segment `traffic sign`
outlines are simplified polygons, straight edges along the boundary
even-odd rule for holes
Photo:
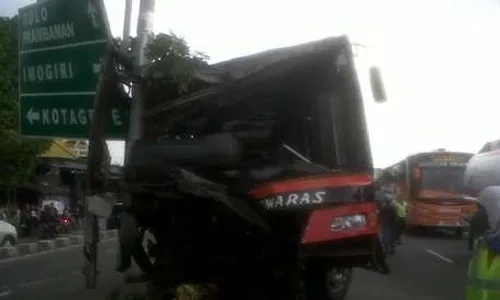
[[[89,133],[93,110],[94,95],[90,94],[83,94],[79,95],[67,95],[45,96],[41,102],[39,97],[35,96],[24,97],[20,112],[22,118],[21,121],[22,134],[30,136],[61,137],[76,138],[86,138]],[[109,117],[110,123],[107,132],[107,138],[114,139],[123,139],[124,135],[124,129],[129,122],[128,104],[124,103],[113,108]]]
[[[19,9],[19,77],[20,133],[24,135],[49,137],[88,138],[94,98],[99,80],[100,64],[111,36],[104,6],[102,0],[46,0]],[[124,138],[128,130],[128,103],[115,103],[108,131],[108,138]]]
[[[48,92],[53,93],[61,93],[89,91],[95,91],[99,79],[100,59],[105,50],[105,44],[91,44],[83,47],[60,48],[44,52],[35,52],[27,55],[23,55],[21,62],[20,77],[21,75],[20,88],[24,96],[28,94],[43,94]]]

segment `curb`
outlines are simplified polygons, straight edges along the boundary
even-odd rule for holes
[[[64,237],[59,237],[52,240],[41,240],[36,242],[19,244],[11,247],[4,247],[0,248],[0,260],[10,258],[23,256],[53,251],[57,249],[66,248],[71,246],[80,245],[84,243],[84,236],[80,234],[81,235],[75,235]],[[100,237],[102,240],[115,238],[119,235],[117,230],[109,230],[100,232]]]

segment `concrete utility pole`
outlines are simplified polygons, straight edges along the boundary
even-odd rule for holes
[[[137,27],[137,41],[134,49],[133,49],[136,61],[135,65],[139,68],[147,63],[146,52],[146,48],[153,38],[153,30],[155,6],[155,0],[141,0],[140,5],[138,22]],[[133,94],[133,99],[130,114],[130,125],[129,134],[126,146],[125,159],[125,165],[127,164],[131,148],[136,140],[140,139],[142,136],[142,114],[144,101],[141,86],[141,84],[134,85],[132,90]]]
[[[123,26],[123,49],[125,50],[129,48],[130,46],[130,33],[131,27],[132,7],[132,0],[126,0],[125,5],[124,28]]]

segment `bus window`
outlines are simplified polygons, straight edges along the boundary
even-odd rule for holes
[[[448,166],[446,167],[432,167],[422,168],[421,173],[421,189],[448,193],[459,194],[464,194],[468,193],[463,180],[464,172],[464,167],[452,167]]]

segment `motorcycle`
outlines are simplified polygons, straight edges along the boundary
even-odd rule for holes
[[[75,229],[75,225],[71,217],[67,216],[63,216],[59,218],[58,231],[58,232],[63,233],[69,233],[73,230]]]

